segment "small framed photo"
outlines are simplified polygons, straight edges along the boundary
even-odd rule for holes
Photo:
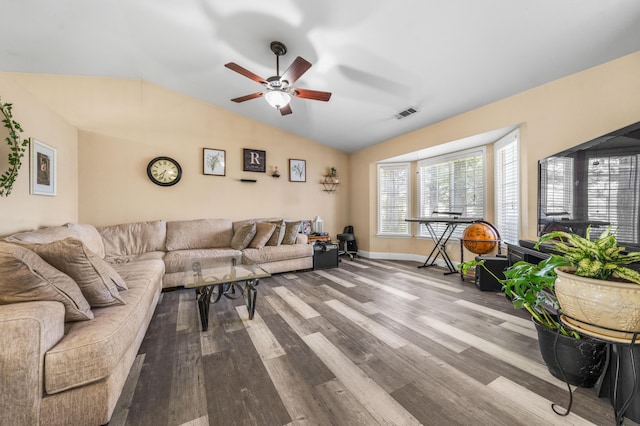
[[[30,188],[31,194],[42,195],[55,196],[57,189],[56,174],[57,176],[56,149],[48,145],[33,138],[30,139]]]
[[[289,159],[289,182],[306,182],[306,161],[298,159]]]
[[[226,175],[226,151],[224,150],[203,148],[203,174],[207,175],[224,176]]]
[[[300,232],[307,235],[311,234],[312,230],[312,221],[310,220],[303,220],[301,224],[301,228]]]
[[[249,149],[244,148],[243,151],[243,171],[258,172],[266,173],[266,151],[261,150]]]

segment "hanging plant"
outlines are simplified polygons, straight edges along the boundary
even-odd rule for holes
[[[2,103],[0,98],[0,109],[4,117],[3,121],[4,127],[8,129],[9,135],[5,139],[9,147],[8,161],[9,165],[9,169],[0,176],[0,196],[8,196],[11,192],[14,183],[17,177],[22,161],[22,159],[29,143],[29,139],[20,140],[19,132],[24,132],[19,123],[13,120],[12,111],[12,104],[8,103]]]

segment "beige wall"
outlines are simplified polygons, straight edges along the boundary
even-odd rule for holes
[[[146,82],[133,80],[23,74],[0,74],[0,94],[15,104],[15,115],[25,128],[25,136],[35,136],[58,148],[59,171],[58,197],[32,196],[28,194],[28,167],[23,168],[13,194],[0,200],[0,233],[74,221],[104,225],[138,220],[216,217],[241,218],[284,215],[296,218],[310,218],[320,214],[331,234],[338,233],[346,223],[355,225],[359,248],[372,252],[423,255],[431,242],[409,239],[376,239],[376,162],[394,156],[520,123],[521,139],[522,237],[535,238],[537,191],[537,159],[640,120],[640,56],[639,52],[505,99],[349,155]],[[183,180],[175,187],[163,188],[152,184],[146,176],[146,165],[151,158],[162,155],[172,156],[180,162],[184,171]],[[264,174],[243,172],[241,163],[242,147],[266,150],[268,166],[278,165],[283,174],[278,180]],[[227,177],[218,177],[202,175],[202,147],[227,150]],[[286,171],[288,158],[307,159],[307,183],[289,183]],[[319,178],[331,166],[337,167],[342,184],[335,194],[323,193]],[[258,183],[240,183],[240,178],[258,178]],[[0,151],[0,161],[6,161],[6,151]],[[458,246],[450,248],[455,257]],[[491,202],[488,217],[493,217]]]
[[[431,243],[414,239],[376,238],[376,162],[391,157],[512,125],[522,123],[520,137],[522,214],[521,219],[521,238],[536,239],[537,199],[537,161],[541,158],[633,123],[640,120],[640,51],[636,53],[502,100],[355,153],[350,158],[351,187],[350,220],[354,224],[360,248],[375,253],[384,253],[388,252],[423,255],[427,254],[426,249],[432,247]],[[454,258],[459,259],[459,247],[456,243],[448,248]],[[493,217],[493,203],[489,203],[489,217]]]
[[[54,112],[37,100],[33,95],[16,83],[12,76],[0,73],[0,95],[3,103],[13,103],[13,118],[23,127],[22,139],[35,138],[57,149],[57,193],[56,197],[37,195],[30,195],[29,172],[29,156],[27,151],[11,194],[7,197],[0,197],[0,235],[5,235],[16,231],[35,229],[42,226],[56,225],[78,220],[78,157],[77,153],[78,139],[76,129]],[[0,174],[6,173],[8,166],[7,156],[9,148],[5,141],[9,131],[0,127]]]
[[[258,217],[282,216],[310,220],[318,214],[324,220],[326,230],[335,235],[346,224],[349,194],[348,154],[210,105],[195,99],[143,81],[103,78],[25,74],[11,74],[14,79],[37,96],[41,102],[57,112],[78,128],[78,221],[99,226],[143,220],[166,219],[224,218],[239,219]],[[168,156],[178,160],[183,170],[182,180],[173,187],[161,187],[152,183],[145,174],[148,161],[157,156]],[[226,177],[202,175],[204,147],[226,150]],[[242,148],[265,150],[267,159],[267,173],[242,172]],[[288,158],[305,159],[307,166],[307,183],[293,183],[288,180]],[[342,183],[335,194],[325,193],[319,179],[332,166],[336,167]],[[271,170],[277,164],[282,175],[278,179],[271,177]],[[257,183],[241,183],[242,178],[257,179]]]

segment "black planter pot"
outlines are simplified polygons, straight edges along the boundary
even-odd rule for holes
[[[551,330],[534,321],[536,327],[541,354],[550,373],[560,380],[564,381],[563,372],[569,384],[586,388],[593,387],[602,373],[605,366],[606,356],[606,343],[586,337],[578,339],[561,335],[557,336],[556,330]],[[558,339],[556,348],[554,347],[556,339]],[[559,363],[556,362],[556,356]]]

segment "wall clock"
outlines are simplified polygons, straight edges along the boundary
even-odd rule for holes
[[[182,171],[181,167],[177,161],[168,157],[157,157],[150,161],[147,167],[147,174],[151,181],[156,184],[162,186],[170,186],[180,182]]]

